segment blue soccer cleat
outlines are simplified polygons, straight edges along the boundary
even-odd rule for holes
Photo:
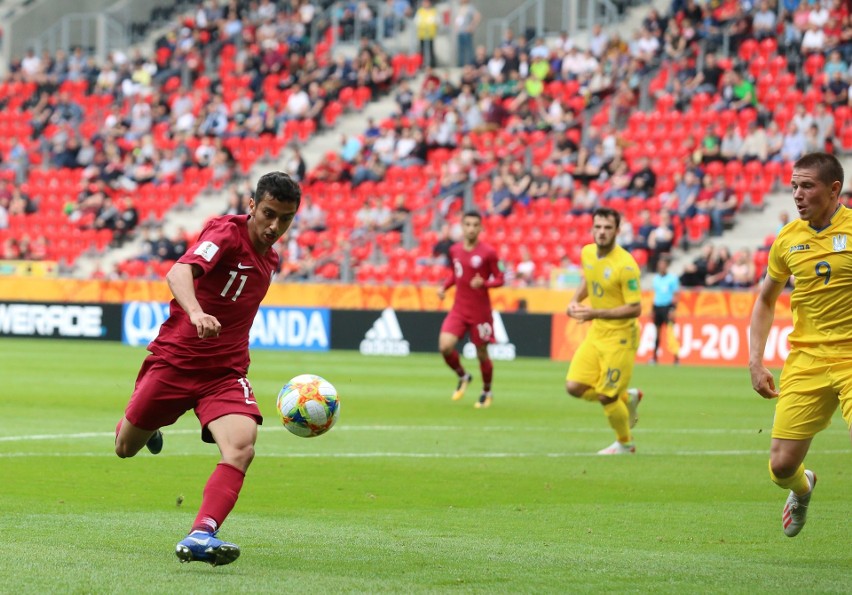
[[[226,565],[236,560],[240,554],[240,549],[236,544],[225,542],[217,538],[215,533],[210,533],[202,531],[194,531],[176,545],[176,555],[182,563],[197,561],[206,562],[214,566]]]
[[[160,430],[156,430],[151,436],[146,443],[146,447],[150,453],[155,455],[160,453],[163,447],[163,435]]]

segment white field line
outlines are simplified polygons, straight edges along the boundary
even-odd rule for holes
[[[585,434],[600,433],[608,430],[605,426],[597,428],[556,428],[508,426],[484,426],[480,427],[460,426],[369,425],[357,426],[348,425],[333,428],[335,433],[353,431],[386,432],[408,432],[415,431],[438,432],[452,432],[463,431],[469,433],[478,431],[487,432],[508,432],[517,433],[554,432],[570,434]],[[0,436],[0,443],[57,440],[70,440],[114,437],[114,432],[82,432],[65,434],[37,434],[10,436]],[[640,434],[702,434],[706,435],[725,434],[758,434],[761,430],[747,429],[719,429],[707,428],[699,429],[677,428],[664,429],[641,429]],[[200,429],[164,429],[164,435],[191,435],[200,433]],[[259,432],[277,432],[286,431],[279,426],[260,426]]]
[[[272,453],[260,451],[257,456],[264,458],[324,458],[355,459],[362,458],[461,459],[562,458],[597,456],[595,452],[496,452],[474,453],[404,452],[308,452]],[[417,431],[440,432],[472,431],[529,432],[544,431],[571,434],[591,434],[605,432],[607,428],[571,428],[557,429],[537,427],[512,427],[498,426],[480,427],[458,426],[350,426],[335,428],[335,432],[347,431],[404,432]],[[86,439],[105,439],[114,437],[114,432],[84,432],[69,434],[40,434],[9,436],[0,436],[0,443],[13,443],[22,444],[49,440],[64,441]],[[767,449],[752,450],[726,450],[650,451],[642,450],[640,454],[646,456],[722,456],[767,455]],[[642,429],[641,434],[682,434],[705,435],[758,434],[754,429],[719,429],[707,428],[699,429],[673,428],[669,429]],[[113,452],[106,450],[95,452],[46,453],[42,452],[10,452],[0,453],[0,458],[45,457],[115,457]],[[198,435],[199,429],[167,429],[167,435]],[[259,428],[264,432],[287,432],[282,428],[274,426]],[[820,450],[820,454],[848,454],[848,450]],[[198,456],[205,453],[195,452],[172,453],[168,456]]]
[[[507,453],[449,453],[377,452],[351,453],[332,452],[328,453],[258,453],[257,458],[306,459],[320,458],[325,459],[374,459],[388,458],[411,459],[490,459],[561,458],[600,457],[594,452],[572,452],[550,453],[521,452]],[[768,455],[768,448],[758,450],[728,450],[665,451],[651,452],[643,450],[637,456],[673,456],[686,457]],[[24,458],[28,457],[41,458],[115,458],[114,453],[104,452],[51,453],[31,452],[16,452],[0,453],[0,458]],[[819,455],[847,455],[849,450],[820,450]],[[205,453],[169,453],[168,457],[192,457],[201,456]]]

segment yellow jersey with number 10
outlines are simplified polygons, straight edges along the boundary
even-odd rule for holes
[[[597,309],[609,309],[628,304],[641,303],[640,269],[632,255],[622,247],[616,245],[611,252],[602,258],[598,258],[596,244],[588,244],[581,251],[581,261],[591,307]],[[635,317],[626,319],[593,319],[591,330],[601,332],[630,329],[638,325]]]
[[[790,222],[779,233],[770,249],[767,273],[776,282],[785,283],[790,276],[794,276],[794,288],[791,295],[791,305],[794,327],[789,339],[791,346],[813,355],[824,356],[849,355],[852,344],[852,211],[841,206],[825,229],[817,230],[801,219]]]

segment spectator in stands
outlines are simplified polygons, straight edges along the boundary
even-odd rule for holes
[[[393,206],[390,212],[390,218],[384,231],[404,232],[405,227],[411,216],[411,211],[406,204],[406,196],[403,194],[397,194],[393,200]]]
[[[702,68],[700,68],[692,78],[688,79],[684,86],[684,92],[689,96],[699,93],[706,93],[711,95],[715,95],[719,89],[719,85],[725,71],[721,67],[718,63],[717,57],[715,52],[708,52],[704,57],[704,63]]]
[[[825,150],[826,146],[824,141],[819,134],[819,127],[814,123],[809,126],[805,131],[804,137],[805,139],[805,149],[804,153],[820,152]]]
[[[761,0],[758,10],[754,14],[752,18],[752,34],[758,41],[766,38],[774,38],[776,34],[776,12],[767,0]]]
[[[309,184],[317,181],[324,182],[340,182],[350,179],[350,174],[349,167],[338,156],[334,151],[330,151],[326,155],[324,160],[314,169],[307,175],[307,181]]]
[[[628,163],[622,160],[615,168],[608,179],[608,187],[603,193],[602,198],[606,200],[614,198],[623,198],[625,199],[630,197],[630,184],[632,177]],[[621,231],[623,231],[624,223],[622,223]]]
[[[775,233],[776,236],[790,221],[790,217],[788,212],[785,210],[779,212],[779,220]]]
[[[557,170],[551,181],[551,198],[570,196],[573,191],[574,185],[574,179],[572,174],[573,166],[569,165],[558,165]]]
[[[535,285],[535,280],[536,264],[532,258],[528,247],[524,244],[519,247],[519,256],[518,261],[514,268],[514,285],[522,287],[527,287]]]
[[[457,45],[457,63],[459,67],[474,63],[474,34],[481,21],[481,15],[475,6],[471,4],[470,0],[460,0],[460,4],[457,9],[454,21],[454,28],[456,33]]]
[[[849,97],[849,84],[847,76],[843,73],[839,72],[835,72],[827,78],[823,88],[824,94],[824,101],[834,108],[847,105]]]
[[[787,131],[784,138],[780,153],[780,158],[784,161],[796,161],[804,154],[806,147],[806,141],[803,132],[799,130],[795,123],[791,121],[787,127]]]
[[[115,230],[117,222],[120,216],[120,211],[109,196],[106,196],[103,200],[102,204],[94,220],[93,227],[96,229],[102,229]]]
[[[247,213],[247,201],[243,199],[246,196],[240,192],[237,186],[233,186],[229,188],[228,193],[227,205],[225,209],[221,214],[224,215],[238,215]],[[305,200],[305,195],[303,195],[303,200]]]
[[[310,98],[308,94],[298,82],[291,87],[289,96],[282,111],[279,115],[279,120],[285,122],[291,120],[301,120],[306,118],[310,109]]]
[[[720,146],[720,157],[725,163],[738,158],[740,152],[743,144],[743,140],[735,124],[729,124],[721,139]]]
[[[635,244],[635,235],[633,223],[628,219],[625,218],[621,223],[616,239],[616,243],[623,248],[628,251],[632,250]]]
[[[702,189],[702,182],[697,171],[692,168],[688,168],[682,176],[678,175],[676,185],[672,195],[672,200],[666,202],[666,206],[671,214],[677,215],[682,220],[691,219],[697,212],[696,204],[700,193]]]
[[[744,163],[756,160],[764,163],[767,161],[769,153],[769,147],[765,129],[753,120],[747,126],[747,131],[738,151],[737,157]]]
[[[307,168],[304,158],[299,147],[293,146],[290,150],[290,155],[285,164],[285,172],[289,174],[294,180],[301,181],[305,179]]]
[[[753,287],[757,280],[751,249],[744,248],[733,255],[731,264],[728,268],[727,273],[723,280],[720,282],[720,286],[731,288],[749,288]]]
[[[367,156],[365,160],[359,161],[355,166],[352,173],[351,182],[352,188],[356,187],[365,182],[378,182],[384,179],[387,167],[376,152],[372,152]]]
[[[797,129],[803,133],[809,129],[814,122],[814,118],[808,111],[804,103],[798,103],[795,107],[794,114],[791,120],[791,122],[795,124]]]
[[[514,205],[514,201],[511,193],[507,187],[503,175],[495,175],[491,180],[491,187],[486,195],[487,205],[486,211],[488,215],[500,215],[504,217],[511,215]]]
[[[643,157],[638,160],[638,168],[634,173],[630,185],[630,190],[632,194],[647,198],[653,195],[655,191],[657,180],[656,175],[653,171],[650,165],[650,161],[647,157]]]
[[[539,199],[548,199],[551,194],[551,178],[544,173],[541,165],[534,163],[531,168],[530,175],[531,181],[528,190],[528,195],[531,202]]]
[[[642,209],[639,213],[637,222],[635,226],[635,235],[631,250],[636,249],[640,249],[649,250],[649,239],[656,226],[653,222],[650,211],[646,209]]]
[[[766,127],[767,153],[767,159],[777,161],[781,160],[780,153],[784,143],[784,135],[779,128],[778,123],[774,120],[770,120]]]
[[[804,57],[811,54],[822,53],[826,48],[826,37],[825,32],[822,27],[814,23],[810,23],[807,29],[802,36],[800,49]]]
[[[303,194],[302,199],[302,203],[296,218],[297,227],[298,231],[324,231],[327,226],[327,214],[325,210],[313,200],[310,194]]]
[[[571,215],[592,214],[599,206],[599,197],[596,191],[591,188],[588,184],[583,183],[579,183],[574,185],[573,193],[571,203]]]
[[[728,275],[731,266],[733,262],[730,251],[727,246],[720,246],[715,250],[711,259],[708,264],[707,273],[705,280],[705,286],[710,287],[723,287],[722,283]]]
[[[445,266],[450,262],[449,252],[450,248],[455,242],[451,234],[451,229],[449,224],[443,223],[440,229],[438,238],[432,248],[432,255],[435,264],[443,265]]]
[[[757,101],[756,90],[754,84],[739,71],[735,69],[725,71],[722,80],[722,87],[719,93],[721,100],[713,107],[716,109],[728,109],[741,110],[748,107],[757,107]]]
[[[648,237],[648,244],[649,254],[647,268],[652,271],[656,270],[658,261],[662,256],[670,257],[675,242],[674,228],[671,216],[668,211],[663,210],[658,214],[659,219],[658,223]]]
[[[530,201],[530,190],[533,180],[531,172],[527,171],[521,160],[512,160],[507,170],[502,170],[501,174],[515,204],[528,205]]]
[[[431,0],[422,0],[414,15],[414,23],[420,46],[421,55],[423,59],[423,64],[434,68],[437,64],[435,52],[434,41],[437,35],[439,23],[438,13]]]
[[[723,234],[725,225],[734,215],[738,206],[737,196],[726,186],[724,175],[718,175],[713,184],[712,198],[706,206],[707,210],[706,212],[710,217],[711,224],[710,231],[711,236],[720,236]]]
[[[356,213],[356,227],[353,233],[353,239],[363,237],[373,233],[382,231],[387,228],[391,216],[390,209],[383,204],[383,199],[381,196],[373,195],[368,197],[365,203]]]
[[[705,286],[708,269],[713,258],[714,254],[714,246],[709,242],[702,245],[700,254],[691,262],[685,265],[684,270],[679,279],[682,287],[701,287]]]
[[[21,256],[21,252],[18,239],[12,236],[8,236],[4,241],[2,249],[2,260],[18,260]]]
[[[158,227],[153,233],[153,237],[149,241],[149,248],[147,251],[150,255],[151,259],[158,261],[162,261],[173,260],[174,251],[174,247],[172,243],[165,235],[162,227]]]

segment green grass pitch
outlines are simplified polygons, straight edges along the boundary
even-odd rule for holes
[[[808,463],[820,476],[806,529],[795,539],[784,538],[779,521],[785,493],[769,482],[766,466],[773,406],[751,391],[747,370],[637,366],[633,379],[646,393],[635,434],[638,453],[630,457],[598,457],[592,453],[614,440],[599,406],[575,400],[564,393],[565,363],[534,359],[495,363],[494,407],[479,411],[472,406],[481,386],[477,377],[464,401],[449,400],[455,381],[437,353],[400,358],[366,357],[348,351],[319,354],[255,351],[249,375],[266,419],[241,498],[221,534],[242,546],[242,557],[231,566],[180,565],[172,552],[194,519],[204,483],[219,457],[215,447],[200,442],[197,422],[191,413],[166,430],[164,453],[120,461],[112,452],[113,430],[127,400],[145,351],[116,344],[6,339],[0,347],[0,592],[20,593],[442,593],[842,593],[852,586],[850,442],[841,418],[815,439]],[[322,374],[338,388],[342,403],[340,422],[328,435],[312,439],[295,438],[280,426],[273,406],[279,386],[298,373]]]

